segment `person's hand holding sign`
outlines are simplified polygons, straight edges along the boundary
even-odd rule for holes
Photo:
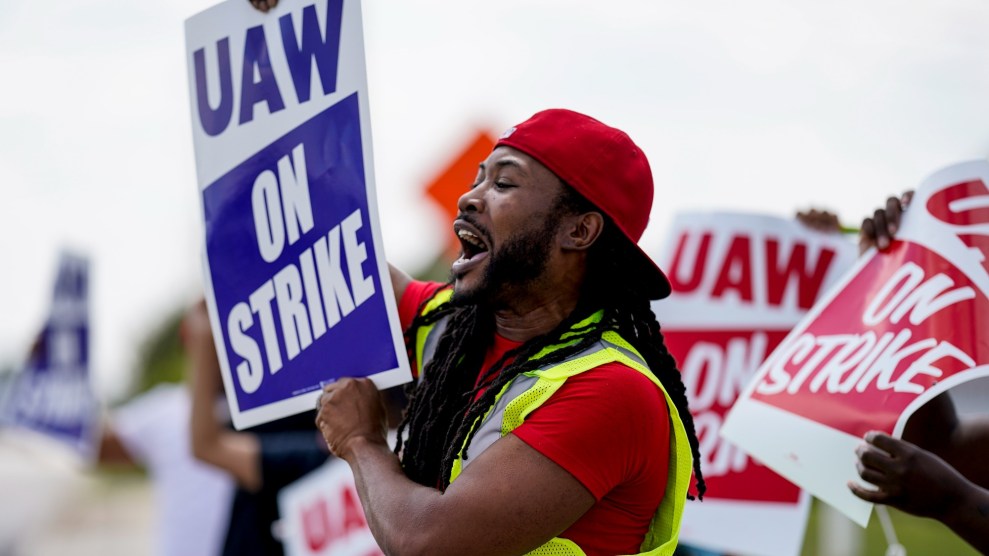
[[[387,412],[376,387],[371,380],[345,378],[325,386],[317,402],[318,413],[315,422],[331,452],[342,459],[347,459],[354,442],[367,442],[387,447]]]
[[[939,457],[910,443],[873,430],[865,435],[865,442],[856,449],[858,472],[862,479],[876,486],[875,490],[850,481],[849,487],[856,496],[870,502],[890,505],[909,513],[924,517],[937,517],[950,511],[964,498],[964,492],[970,483]]]
[[[865,442],[856,451],[858,472],[863,480],[876,486],[872,489],[850,481],[848,486],[855,495],[869,502],[888,505],[914,515],[936,519],[946,524],[961,537],[983,552],[989,550],[989,492],[968,480],[941,458],[908,442],[894,438],[881,432],[873,431],[865,435]]]
[[[899,228],[901,218],[912,198],[914,191],[907,191],[900,197],[889,197],[884,207],[875,210],[873,216],[864,219],[861,226],[859,240],[860,252],[864,252],[871,247],[875,247],[881,251],[886,250],[891,244],[892,240]]]
[[[814,230],[824,233],[842,233],[842,227],[838,217],[835,213],[825,209],[811,208],[805,211],[800,211],[796,213],[796,219],[805,226]]]
[[[252,6],[258,10],[266,13],[267,12],[277,6],[279,0],[249,0]]]

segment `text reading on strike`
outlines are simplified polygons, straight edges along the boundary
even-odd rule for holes
[[[224,321],[231,349],[243,359],[235,365],[237,379],[243,391],[250,394],[259,388],[266,373],[274,374],[283,368],[282,344],[288,361],[294,359],[371,297],[376,292],[373,277],[364,274],[363,264],[368,258],[367,246],[357,237],[364,223],[360,209],[354,210],[325,234],[311,235],[314,223],[303,144],[277,162],[277,175],[271,170],[263,170],[255,179],[251,193],[253,217],[259,253],[265,262],[272,263],[280,259],[285,247],[305,239],[311,242],[298,256],[257,287],[246,299],[235,304],[225,316]],[[249,333],[256,324],[260,327],[262,346]]]

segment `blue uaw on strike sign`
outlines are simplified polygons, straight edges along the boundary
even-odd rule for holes
[[[382,251],[375,198],[360,8],[358,0],[285,1],[265,15],[241,0],[229,0],[187,20],[186,29],[194,139],[205,230],[205,281],[214,337],[235,426],[240,429],[310,409],[323,384],[341,377],[370,377],[381,389],[411,380],[387,267]]]

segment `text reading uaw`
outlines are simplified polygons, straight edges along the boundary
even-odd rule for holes
[[[359,208],[348,215],[325,235],[319,235],[300,254],[297,261],[288,263],[251,293],[246,300],[236,303],[225,317],[224,322],[232,350],[243,359],[235,367],[237,380],[245,393],[253,393],[259,388],[266,373],[275,374],[284,367],[279,338],[283,343],[288,360],[294,359],[376,293],[373,277],[364,275],[362,266],[368,257],[366,245],[358,239],[358,232],[364,224]],[[295,244],[315,227],[310,199],[304,148],[301,144],[277,161],[276,171],[267,168],[255,178],[251,193],[251,205],[258,249],[263,260],[271,264],[278,260],[286,245]],[[257,324],[260,328],[263,348],[248,333]]]
[[[279,83],[271,66],[270,44],[263,25],[247,28],[244,35],[242,64],[240,68],[240,95],[237,99],[234,90],[229,37],[223,37],[215,43],[216,68],[211,74],[216,78],[218,91],[212,91],[216,106],[211,106],[207,80],[206,48],[199,48],[193,54],[194,80],[196,88],[197,111],[203,131],[210,136],[217,136],[225,131],[233,118],[235,103],[239,105],[237,125],[244,125],[254,120],[254,108],[261,103],[265,103],[270,114],[286,109],[286,102],[285,85]],[[342,17],[343,0],[328,0],[326,4],[324,21],[320,22],[315,4],[302,8],[297,28],[290,13],[278,18],[280,42],[294,87],[295,97],[299,105],[309,101],[312,93],[312,70],[315,65],[324,96],[336,91]],[[321,32],[321,23],[326,32]]]

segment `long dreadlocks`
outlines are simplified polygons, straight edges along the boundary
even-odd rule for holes
[[[635,347],[667,391],[684,425],[693,456],[697,495],[702,498],[707,488],[700,467],[698,443],[683,383],[674,359],[666,348],[660,327],[640,284],[631,283],[622,262],[638,254],[614,224],[606,219],[604,231],[592,247],[588,259],[588,272],[577,308],[554,329],[506,353],[488,369],[480,369],[495,334],[494,314],[490,307],[478,304],[462,306],[448,302],[423,315],[421,307],[406,333],[406,344],[414,361],[416,331],[445,319],[445,330],[439,338],[433,359],[420,370],[420,381],[408,390],[409,402],[405,417],[399,428],[395,451],[402,454],[402,465],[409,478],[423,485],[444,489],[448,486],[451,469],[462,447],[469,443],[476,429],[473,425],[493,404],[498,393],[519,374],[552,365],[582,351],[600,340],[604,331],[614,331]],[[568,214],[595,210],[593,206],[568,185],[558,202],[558,210]],[[601,320],[573,328],[600,309],[603,313]],[[546,347],[557,347],[537,360],[536,355]]]

